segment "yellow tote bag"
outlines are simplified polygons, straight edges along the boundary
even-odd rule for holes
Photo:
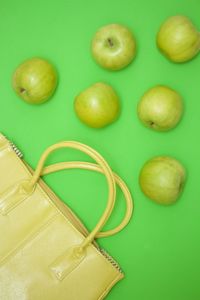
[[[51,146],[43,153],[34,172],[22,158],[19,150],[6,138],[0,133],[0,300],[96,300],[104,299],[110,290],[124,275],[116,261],[97,245],[95,239],[112,235],[118,232],[126,226],[130,219],[133,207],[131,195],[126,185],[119,176],[113,173],[108,165],[101,155],[86,145],[73,141],[64,141]],[[68,206],[64,204],[42,180],[40,176],[61,170],[72,168],[87,169],[103,173],[106,177],[109,189],[108,199],[106,207],[101,218],[95,227],[90,233]],[[96,164],[85,162],[63,162],[44,167],[45,161],[49,154],[59,148],[72,148],[86,153],[95,160]],[[116,189],[115,182],[119,185],[123,192],[126,200],[127,208],[123,221],[114,229],[102,232],[101,230],[110,216],[114,207]]]

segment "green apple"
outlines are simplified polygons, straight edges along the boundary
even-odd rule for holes
[[[142,190],[147,197],[156,202],[160,204],[166,205],[173,204],[177,200],[181,193],[183,189],[186,177],[186,173],[184,167],[176,159],[166,156],[160,156],[151,159],[145,163],[140,173],[139,179],[139,183]]]
[[[24,62],[18,66],[14,73],[12,80],[12,84],[15,91],[22,99],[29,103],[34,104],[38,104],[42,103],[46,101],[51,97],[54,92],[56,88],[57,82],[57,75],[55,70],[53,66],[47,60],[35,57],[30,59],[29,59]]]
[[[200,34],[199,32],[190,19],[185,16],[177,15],[178,16],[173,16],[167,19],[161,26],[157,35],[157,46],[165,56],[169,59],[174,62],[179,63],[185,62],[191,59],[199,53],[200,47]]]
[[[96,128],[101,128],[115,121],[119,115],[120,109],[120,105],[119,98],[116,93],[111,86],[102,82],[98,82],[88,88],[80,93],[75,99],[74,104],[74,108],[77,115],[82,122],[91,127]]]
[[[119,24],[110,24],[103,27],[98,30],[95,35],[92,41],[92,53],[94,58],[98,64],[105,68],[109,70],[119,70],[127,66],[132,61],[135,56],[136,52],[136,44],[135,39],[131,31],[126,27]]]
[[[183,102],[181,96],[177,92],[170,88],[166,86],[155,86],[147,91],[140,100],[138,104],[137,110],[139,119],[141,120],[144,125],[155,130],[160,131],[165,131],[169,130],[173,128],[177,125],[181,118],[183,111]]]

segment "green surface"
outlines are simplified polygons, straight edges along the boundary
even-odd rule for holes
[[[200,120],[200,55],[190,62],[180,65],[169,62],[157,49],[155,43],[155,36],[161,23],[170,15],[183,14],[191,18],[200,30],[200,0],[170,0],[166,1],[156,0],[127,0],[75,1],[59,0],[55,1],[39,0],[0,0],[1,55],[0,60],[0,130],[11,139],[13,139],[25,154],[26,159],[34,168],[44,148],[58,141],[72,139],[86,143],[100,152],[108,161],[114,170],[122,176],[129,186],[134,198],[135,208],[134,216],[128,227],[121,233],[110,238],[100,240],[100,244],[118,260],[126,274],[125,279],[112,290],[107,299],[112,300],[194,300],[200,299],[200,220],[199,216],[200,206],[200,190],[199,177],[200,161],[199,156],[200,146],[199,142]],[[46,179],[52,187],[82,218],[89,228],[93,228],[105,206],[107,191],[105,181],[101,175],[88,172],[74,170],[52,175]],[[162,207],[148,200],[141,192],[138,183],[138,174],[145,161],[155,155],[170,155],[180,160],[187,169],[187,182],[182,196],[176,204],[170,207]],[[24,60],[34,56],[41,56],[53,62],[59,72],[59,85],[53,98],[48,102],[40,106],[32,106],[25,103],[16,96],[11,87],[11,76],[17,65]],[[130,27],[136,36],[137,44],[137,57],[129,67],[119,72],[110,72],[102,69],[93,60],[90,53],[90,41],[98,28],[109,23],[121,23]],[[142,126],[136,115],[136,106],[139,99],[146,90],[157,84],[166,84],[178,91],[183,96],[185,108],[184,116],[178,127],[168,133],[157,133]],[[121,116],[117,122],[107,128],[99,130],[91,129],[79,122],[73,111],[73,99],[79,92],[97,81],[104,81],[112,85],[120,95],[122,106]],[[85,155],[69,150],[62,150],[49,158],[49,163],[60,160],[87,159]],[[116,208],[107,227],[111,228],[118,223],[124,212],[123,196],[119,193]]]

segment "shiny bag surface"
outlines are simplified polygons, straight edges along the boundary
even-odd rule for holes
[[[120,177],[113,173],[104,159],[92,148],[74,141],[64,141],[50,146],[42,155],[34,172],[23,159],[19,151],[7,138],[0,134],[0,300],[97,300],[104,299],[110,290],[124,275],[116,261],[99,247],[95,239],[112,235],[117,233],[126,226],[130,219],[133,207],[131,195],[126,185]],[[41,176],[57,171],[74,168],[81,168],[103,173],[107,180],[109,190],[107,203],[101,218],[93,230],[89,232],[69,207],[61,201],[49,187],[42,181]],[[96,163],[82,162],[62,162],[45,167],[44,163],[49,154],[59,148],[73,148],[81,151],[93,158]],[[106,231],[101,231],[111,214],[115,204],[116,182],[123,191],[127,205],[127,209],[123,220],[116,228]]]

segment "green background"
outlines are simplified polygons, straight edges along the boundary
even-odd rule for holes
[[[0,29],[1,33],[0,64],[0,131],[14,141],[25,155],[25,159],[34,167],[46,147],[61,140],[76,140],[92,146],[106,158],[112,167],[128,184],[134,199],[135,209],[133,217],[128,227],[116,236],[98,241],[121,265],[126,275],[125,279],[115,286],[106,299],[110,300],[132,299],[141,300],[200,300],[200,216],[199,152],[200,112],[200,56],[185,64],[173,64],[160,54],[155,43],[155,37],[161,23],[169,16],[179,14],[188,15],[200,29],[200,0],[170,0],[166,1],[156,0],[125,0],[121,1],[113,0],[58,1],[40,0],[0,0]],[[84,221],[91,230],[105,207],[107,191],[103,175],[82,171],[73,170],[51,175],[46,180],[49,184],[74,210]],[[187,170],[187,182],[182,196],[175,205],[168,207],[157,205],[146,198],[139,189],[138,176],[141,168],[146,160],[157,155],[170,155],[180,160]],[[91,39],[98,28],[109,23],[121,23],[128,26],[133,31],[137,41],[137,57],[130,66],[120,72],[109,72],[98,66],[91,57],[90,48]],[[139,122],[136,113],[137,102],[145,91],[156,84],[165,84],[175,89],[183,96],[185,109],[184,115],[178,127],[168,133],[158,133],[146,128]],[[13,71],[24,60],[35,56],[47,58],[56,66],[59,74],[59,85],[52,99],[43,105],[35,106],[27,104],[17,97],[11,87],[11,79]],[[112,85],[120,96],[122,107],[121,115],[118,121],[104,129],[97,130],[86,127],[77,118],[73,110],[74,97],[85,88],[98,81],[103,81]],[[59,150],[57,154],[50,156],[48,163],[64,160],[80,159],[91,160],[79,152],[68,150]],[[123,215],[125,208],[123,198],[119,191],[115,210],[106,228],[114,227]]]

